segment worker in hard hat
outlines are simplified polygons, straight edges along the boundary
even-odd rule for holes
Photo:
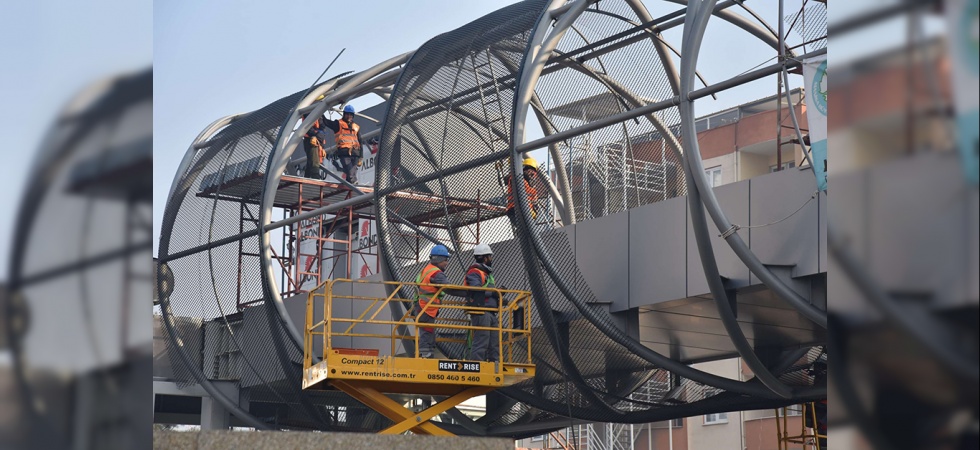
[[[450,254],[448,248],[442,244],[434,246],[430,252],[430,260],[417,277],[416,282],[419,286],[416,301],[413,307],[412,315],[416,317],[419,323],[434,323],[439,311],[438,305],[446,294],[462,297],[466,296],[468,292],[464,290],[443,288],[440,292],[438,285],[446,285],[451,284],[444,272],[448,265]],[[434,327],[418,327],[419,339],[419,356],[423,358],[433,358],[434,354],[436,338],[436,331]]]
[[[531,210],[531,216],[534,220],[537,214],[536,205],[538,194],[534,186],[538,173],[538,166],[536,160],[528,155],[523,161],[523,173],[524,185],[528,203]],[[507,186],[507,206],[506,213],[510,220],[513,227],[517,227],[514,196],[514,184],[511,176],[509,174],[505,179]]]
[[[356,110],[352,105],[345,105],[341,120],[325,120],[324,126],[334,132],[336,149],[332,156],[339,159],[344,178],[352,184],[357,184],[357,169],[362,163],[362,149],[363,142],[360,135],[359,125],[353,122]]]
[[[474,287],[495,288],[496,284],[492,269],[493,253],[489,245],[481,243],[474,247],[473,254],[476,262],[468,268],[465,278],[465,285]],[[495,362],[499,361],[499,343],[498,332],[487,330],[472,330],[468,360]],[[497,308],[502,300],[495,291],[471,290],[467,292],[467,305],[482,308]],[[470,311],[471,325],[475,327],[488,327],[495,328],[499,327],[499,319],[496,311]]]
[[[307,178],[321,179],[319,169],[319,167],[326,155],[324,147],[323,135],[326,129],[323,124],[328,120],[324,117],[321,117],[313,122],[312,126],[308,129],[303,138],[303,143],[306,156],[306,162],[304,176]],[[301,119],[307,120],[308,115],[304,114]]]

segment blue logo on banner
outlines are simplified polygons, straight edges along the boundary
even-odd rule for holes
[[[811,143],[811,154],[816,174],[817,184],[818,189],[825,192],[827,188],[827,139]]]
[[[980,182],[980,111],[974,110],[974,111],[962,114],[957,117],[957,124],[958,144],[965,173],[967,179],[972,185],[977,186]]]
[[[827,62],[823,61],[817,69],[814,75],[811,87],[812,97],[814,100],[814,106],[822,115],[827,116],[828,107],[827,102],[828,95],[827,82]]]

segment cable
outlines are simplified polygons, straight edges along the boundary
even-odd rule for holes
[[[718,235],[718,236],[726,239],[740,229],[747,229],[762,228],[780,223],[788,219],[803,209],[808,204],[817,197],[820,191],[814,191],[808,199],[794,211],[788,215],[775,221],[759,225],[746,225],[744,226],[733,223],[730,228]]]

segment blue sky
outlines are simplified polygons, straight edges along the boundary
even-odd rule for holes
[[[514,1],[509,0],[460,2],[455,0],[328,2],[306,1],[283,2],[181,1],[157,1],[154,6],[154,198],[154,223],[157,230],[174,172],[190,142],[210,122],[225,115],[255,110],[285,95],[308,87],[342,47],[347,49],[327,76],[350,70],[360,71],[395,55],[415,49],[434,36],[456,28]],[[714,81],[740,73],[774,56],[774,52],[733,27],[720,23],[710,25],[700,69]],[[721,109],[775,93],[775,80],[767,80],[726,95],[699,110],[699,114]],[[777,17],[775,0],[751,2],[774,24]],[[681,7],[673,3],[647,1],[654,17]],[[668,39],[680,48],[680,26],[666,34]]]
[[[156,2],[154,10],[154,69],[155,73],[154,140],[154,225],[158,229],[170,184],[180,160],[189,144],[202,129],[214,120],[225,115],[255,110],[281,97],[308,87],[343,47],[347,49],[326,77],[350,70],[363,70],[391,57],[417,48],[430,38],[453,29],[508,4],[513,1],[484,1],[472,2],[423,0],[419,1],[370,1],[348,2],[298,1],[292,2],[172,1]]]
[[[390,57],[417,48],[427,40],[506,5],[513,0],[438,0],[333,2],[304,0],[292,1],[170,0],[153,2],[141,0],[97,0],[81,2],[55,0],[44,2],[1,2],[0,11],[0,56],[5,64],[0,73],[0,133],[3,137],[3,162],[0,167],[0,209],[9,213],[0,215],[0,280],[7,275],[7,252],[22,186],[38,145],[56,112],[79,90],[98,79],[118,73],[136,71],[153,62],[155,75],[154,142],[154,225],[157,230],[169,187],[180,159],[190,141],[207,123],[227,114],[250,111],[309,85],[341,48],[348,48],[329,75],[349,70],[361,70]],[[711,21],[698,69],[714,82],[741,72],[770,59],[774,53],[739,31],[716,20]],[[699,102],[699,115],[775,93],[775,81],[768,79],[721,94],[718,100]],[[888,33],[872,30],[834,42],[834,59],[840,61],[844,54],[873,45],[891,46],[901,27],[892,24]],[[890,0],[863,0],[836,5],[831,11],[831,19],[894,1]],[[776,0],[754,0],[748,4],[772,24],[777,23]],[[647,0],[654,17],[681,7],[669,2]],[[665,34],[670,42],[680,47],[680,27]],[[787,0],[786,13],[794,12],[801,1]]]
[[[6,279],[8,251],[14,224],[14,215],[26,180],[27,172],[43,135],[49,128],[57,112],[82,88],[107,76],[144,69],[151,64],[153,52],[152,29],[153,22],[151,2],[139,0],[95,0],[83,2],[65,0],[0,2],[0,62],[0,154],[3,158],[0,168],[0,219],[0,280]]]

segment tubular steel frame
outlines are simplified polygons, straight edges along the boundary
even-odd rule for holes
[[[517,68],[516,95],[510,131],[511,147],[404,182],[368,193],[350,190],[346,199],[325,205],[322,199],[315,207],[304,211],[302,192],[295,214],[274,222],[272,218],[276,192],[286,165],[313,121],[299,123],[301,114],[321,115],[333,106],[363,95],[390,96],[413,52],[399,55],[357,74],[323,83],[298,101],[275,139],[265,171],[257,221],[260,232],[245,232],[242,226],[238,234],[168,256],[171,260],[231,242],[257,234],[266,305],[273,310],[269,321],[278,321],[292,339],[292,347],[302,349],[304,339],[286,311],[282,295],[298,293],[298,282],[286,275],[280,288],[273,261],[294,260],[300,255],[276,255],[271,243],[270,231],[313,218],[322,221],[322,215],[346,212],[350,228],[356,204],[371,203],[398,191],[510,157],[512,173],[520,173],[520,155],[545,146],[556,160],[558,186],[548,185],[564,224],[575,223],[570,183],[555,144],[598,129],[643,116],[664,136],[666,145],[684,161],[691,211],[701,212],[702,202],[722,233],[732,227],[706,181],[694,132],[693,101],[777,73],[785,80],[788,69],[800,66],[798,59],[826,53],[822,50],[790,60],[784,56],[793,52],[783,45],[782,24],[778,34],[726,9],[742,2],[689,2],[686,8],[654,20],[640,0],[626,0],[643,23],[632,25],[645,31],[619,45],[649,36],[675,96],[652,104],[581,64],[564,64],[600,82],[632,104],[630,109],[559,132],[549,124],[534,90],[548,63],[575,55],[558,55],[555,50],[564,35],[595,0],[549,1],[532,32],[521,67]],[[693,213],[695,233],[707,277],[720,314],[737,349],[765,386],[753,385],[725,379],[693,369],[654,352],[618,329],[611,329],[557,277],[548,252],[539,238],[530,238],[524,254],[529,262],[538,262],[585,317],[606,334],[643,359],[687,378],[741,394],[769,398],[815,398],[825,394],[823,388],[790,389],[775,378],[756,357],[735,323],[710,247],[704,214]],[[716,15],[778,49],[780,62],[695,90],[697,55],[709,16]],[[827,316],[793,291],[757,259],[736,233],[726,235],[726,242],[759,279],[802,314],[825,328]],[[243,117],[243,113],[222,118],[207,126],[193,142],[181,162],[168,198],[173,197],[178,183],[194,159],[197,149],[219,130]],[[675,51],[659,37],[661,31],[684,24],[680,71],[675,67],[669,52]],[[264,429],[266,425],[245,412],[203,378],[197,377],[204,388],[234,413],[253,426]],[[680,105],[683,146],[654,113]],[[526,234],[534,235],[531,213],[521,182],[515,198],[519,213],[516,218]],[[523,130],[531,107],[546,135],[528,143]],[[460,108],[456,110],[477,125],[482,119]],[[163,321],[174,338],[166,307]],[[791,110],[795,131],[800,134],[795,114]],[[350,272],[351,247],[348,241],[347,259]],[[479,241],[480,226],[477,220],[475,239]],[[323,266],[319,267],[318,281],[323,281]],[[190,364],[190,360],[180,351],[183,363]],[[610,52],[616,49],[604,48],[593,52]],[[295,279],[300,279],[298,264],[295,268]],[[604,42],[596,41],[590,44],[593,49]],[[435,114],[437,108],[418,114]],[[239,277],[242,265],[240,250]]]

